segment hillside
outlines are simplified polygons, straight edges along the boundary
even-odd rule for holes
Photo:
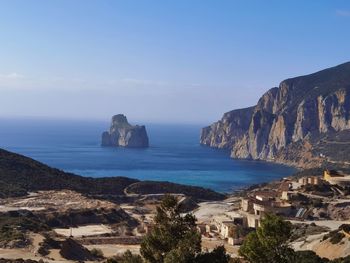
[[[125,187],[132,183],[137,182],[137,180],[123,177],[99,178],[92,178],[84,177],[64,172],[60,170],[52,168],[46,165],[27,157],[0,149],[0,196],[15,196],[22,195],[28,191],[49,190],[58,190],[65,189],[72,190],[83,193],[96,194],[109,194],[122,195]]]
[[[285,163],[304,168],[310,168],[318,166],[322,163],[329,164],[348,165],[347,160],[349,144],[346,139],[350,128],[350,62],[335,67],[323,70],[309,75],[288,79],[281,82],[279,86],[268,90],[259,100],[256,106],[225,113],[221,120],[209,126],[202,129],[200,143],[207,146],[231,149],[231,158],[247,158]],[[342,155],[336,150],[341,145]]]
[[[50,190],[72,190],[80,193],[92,195],[112,195],[125,196],[124,189],[130,185],[139,182],[139,180],[123,177],[115,177],[95,178],[85,177],[69,173],[53,168],[27,157],[4,150],[0,148],[0,198],[26,195],[29,191]],[[216,200],[224,197],[224,196],[208,189],[164,182],[145,182],[142,186],[142,192],[147,193],[159,193],[160,189],[164,193],[182,193],[199,199],[212,200]]]

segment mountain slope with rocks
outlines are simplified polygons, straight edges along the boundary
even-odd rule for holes
[[[201,130],[200,144],[214,147],[231,149],[231,158],[242,158],[271,161],[288,164],[299,167],[309,168],[318,166],[322,163],[335,163],[341,165],[348,165],[347,157],[350,152],[348,142],[343,139],[350,130],[350,62],[343,64],[308,75],[288,79],[281,82],[279,86],[268,90],[259,100],[256,106],[225,113],[222,119]],[[334,148],[339,144],[342,145],[343,152],[341,158]],[[331,142],[327,145],[327,137],[332,138]],[[339,143],[336,137],[341,137]],[[342,136],[336,135],[342,132]],[[323,150],[328,149],[326,154]]]

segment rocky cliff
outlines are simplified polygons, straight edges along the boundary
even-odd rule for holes
[[[126,116],[122,115],[123,114],[119,114],[112,117],[112,122],[109,131],[104,132],[102,135],[102,139],[101,146],[116,146],[136,148],[144,148],[149,146],[149,141],[145,126],[141,126],[137,125],[133,126],[128,123]]]
[[[333,140],[329,147],[333,147],[338,144],[336,134],[343,131],[347,133],[350,128],[350,62],[335,67],[323,70],[313,74],[289,79],[282,81],[279,86],[269,90],[260,98],[256,106],[225,113],[222,119],[208,127],[202,129],[200,140],[201,144],[221,148],[230,148],[232,158],[248,158],[280,162],[302,167],[311,167],[318,166],[321,162],[337,162],[346,164],[348,156],[344,152],[344,157],[339,159],[339,153],[336,161],[331,153],[336,151],[328,151],[329,155],[325,155],[318,146],[322,141],[323,149],[327,137],[331,136]],[[348,142],[341,141],[342,146]]]

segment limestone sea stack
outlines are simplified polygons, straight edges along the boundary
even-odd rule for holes
[[[149,141],[146,129],[144,125],[141,126],[137,125],[132,125],[128,123],[126,116],[122,114],[119,114],[112,117],[112,122],[109,131],[103,132],[101,145],[104,146],[127,147],[132,148],[144,148],[149,147]]]

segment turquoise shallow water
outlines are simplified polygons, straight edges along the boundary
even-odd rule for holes
[[[146,124],[150,140],[150,148],[144,149],[106,148],[100,147],[100,134],[109,127],[109,122],[87,121],[66,121],[30,120],[0,120],[0,147],[28,156],[54,167],[85,176],[97,177],[110,176],[125,176],[145,180],[169,181],[179,183],[206,187],[221,192],[228,192],[241,187],[283,177],[292,174],[295,170],[289,167],[262,162],[239,160],[230,160],[228,151],[206,147],[199,145],[199,133],[201,126],[191,125],[174,125]]]

